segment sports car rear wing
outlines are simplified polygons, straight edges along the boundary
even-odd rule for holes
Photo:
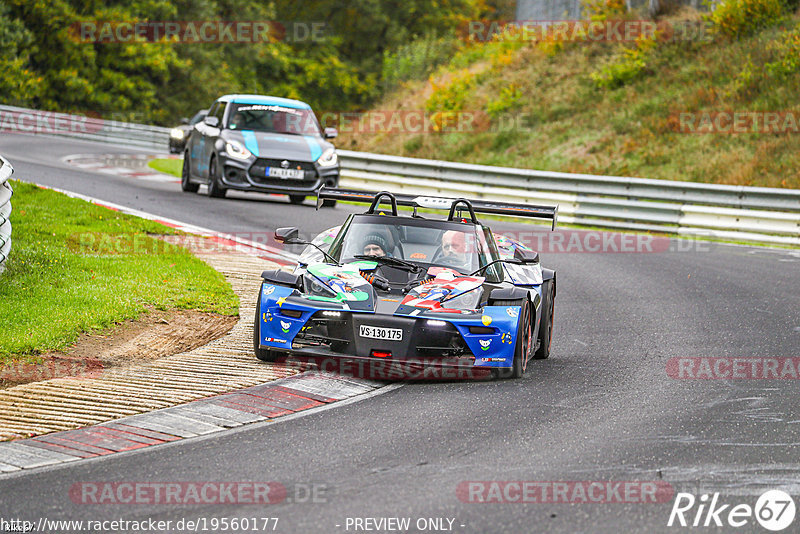
[[[555,229],[558,212],[558,206],[544,206],[460,198],[452,198],[425,196],[416,196],[383,191],[379,192],[372,192],[344,189],[327,189],[323,186],[317,192],[317,210],[321,207],[324,200],[337,200],[362,203],[369,203],[370,207],[366,213],[373,214],[382,201],[390,202],[393,215],[397,215],[397,206],[413,207],[416,215],[416,208],[449,210],[448,220],[454,220],[459,217],[455,212],[468,211],[473,223],[478,223],[475,213],[546,219],[552,221],[551,229]]]

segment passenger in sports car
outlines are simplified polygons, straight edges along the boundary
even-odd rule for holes
[[[381,257],[387,256],[388,244],[386,239],[377,234],[370,234],[364,239],[363,246],[363,254],[368,256]]]
[[[442,236],[442,261],[452,265],[463,265],[467,264],[467,247],[464,233],[457,231],[447,231]]]

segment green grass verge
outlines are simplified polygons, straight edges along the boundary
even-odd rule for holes
[[[0,360],[63,348],[76,340],[80,333],[107,329],[119,321],[136,318],[149,307],[160,309],[182,308],[232,315],[238,314],[238,299],[222,275],[183,248],[167,245],[147,234],[176,234],[174,230],[158,223],[126,215],[23,182],[14,181],[13,246],[6,270],[0,277],[3,330],[0,340]]]
[[[153,159],[148,162],[149,167],[159,172],[172,175],[177,177],[181,177],[183,160],[179,159],[164,158],[162,159]]]

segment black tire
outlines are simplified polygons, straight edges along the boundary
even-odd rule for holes
[[[192,183],[190,179],[190,168],[189,155],[187,151],[184,155],[182,170],[181,185],[182,191],[190,193],[196,193],[199,188],[199,184]]]
[[[545,282],[545,290],[543,291],[544,299],[541,307],[542,313],[542,317],[539,330],[539,347],[533,357],[538,360],[543,360],[548,358],[550,354],[554,313],[555,288],[554,280]]]
[[[495,378],[507,379],[512,378],[517,379],[523,376],[527,366],[527,362],[530,358],[532,343],[532,329],[530,317],[530,305],[527,299],[522,299],[518,300],[499,300],[491,304],[497,306],[521,306],[520,319],[518,323],[513,363],[511,368],[503,368],[493,369]]]
[[[304,195],[289,195],[289,200],[291,204],[298,205],[303,203],[307,197]]]
[[[217,169],[217,159],[213,156],[209,165],[209,180],[207,193],[209,197],[216,198],[224,198],[226,194],[227,190],[220,185]]]
[[[336,200],[328,199],[324,199],[322,203],[322,207],[328,207],[332,208],[336,206],[337,202]]]
[[[262,361],[269,362],[275,362],[280,355],[280,352],[267,349],[263,349],[259,348],[259,313],[259,306],[257,302],[254,320],[253,338],[254,352],[257,358]]]

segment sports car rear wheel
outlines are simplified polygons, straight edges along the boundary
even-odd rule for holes
[[[182,170],[181,185],[182,191],[192,193],[196,193],[199,188],[199,184],[193,183],[190,180],[190,169],[189,154],[187,151],[184,155]]]
[[[496,301],[491,305],[498,306],[521,307],[518,324],[512,368],[498,368],[493,371],[496,378],[521,378],[524,374],[531,351],[532,343],[532,330],[530,316],[530,306],[527,299],[522,299],[518,300],[510,300]]]
[[[539,347],[534,355],[534,359],[546,359],[549,357],[552,337],[552,333],[554,314],[554,308],[555,290],[554,281],[545,282],[543,294],[544,299],[541,306],[542,312],[542,316],[539,331]]]
[[[263,349],[259,348],[259,333],[260,329],[259,312],[259,307],[257,302],[256,312],[254,320],[253,341],[255,354],[258,359],[267,362],[275,362],[281,353],[279,352],[268,349]]]

